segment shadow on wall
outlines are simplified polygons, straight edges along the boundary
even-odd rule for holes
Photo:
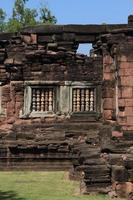
[[[18,196],[15,192],[11,191],[5,191],[7,192],[3,191],[5,192],[1,191],[0,192],[0,200],[26,200],[20,197],[18,197]]]

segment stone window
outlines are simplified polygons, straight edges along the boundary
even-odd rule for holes
[[[51,86],[51,87],[46,86],[44,87],[32,87],[32,91],[31,106],[31,111],[34,112],[54,112],[55,108],[55,99],[56,93],[55,88]]]
[[[93,88],[81,88],[77,87],[79,88],[73,88],[72,91],[72,111],[75,112],[90,112],[95,111],[95,89]]]
[[[60,100],[59,107],[62,113],[68,114],[71,116],[86,116],[86,115],[95,117],[100,116],[101,110],[101,87],[99,83],[97,84],[92,83],[85,81],[79,81],[81,82],[73,81],[66,81],[64,85],[65,86],[61,86],[60,91]]]
[[[98,120],[101,115],[101,87],[99,83],[91,83],[87,81],[78,82],[74,81],[76,82],[72,82],[70,86],[70,108],[72,117],[77,117],[77,120],[80,116],[80,120]]]
[[[27,82],[25,83],[24,102],[24,108],[22,112],[22,114],[20,114],[20,117],[38,117],[49,116],[53,116],[56,114],[57,110],[57,101],[58,85],[54,82],[38,82],[30,81],[32,82]]]

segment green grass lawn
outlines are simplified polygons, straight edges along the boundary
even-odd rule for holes
[[[79,192],[79,183],[74,181],[69,181],[66,177],[66,172],[0,172],[0,200],[108,200],[108,198],[104,196],[97,195],[80,195]]]

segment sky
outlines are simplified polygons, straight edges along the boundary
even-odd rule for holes
[[[39,8],[41,4],[46,3],[47,5],[55,16],[56,16],[58,24],[91,24],[112,23],[127,23],[127,17],[129,14],[133,14],[133,0],[29,0],[28,5],[30,7],[35,8]],[[10,16],[12,7],[15,0],[0,0],[0,7],[6,10],[8,16]]]
[[[47,6],[57,18],[57,24],[100,24],[104,23],[113,24],[127,23],[128,15],[133,14],[133,0],[29,0],[27,4],[27,8],[28,7],[39,9],[40,5],[47,5]],[[11,15],[11,11],[15,0],[0,0],[0,7],[4,9],[6,12],[8,17]],[[81,51],[86,48],[81,47]]]

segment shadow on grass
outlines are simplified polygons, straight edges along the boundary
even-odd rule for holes
[[[0,191],[0,200],[26,200],[20,197],[18,197],[18,196],[15,192],[11,191]]]

